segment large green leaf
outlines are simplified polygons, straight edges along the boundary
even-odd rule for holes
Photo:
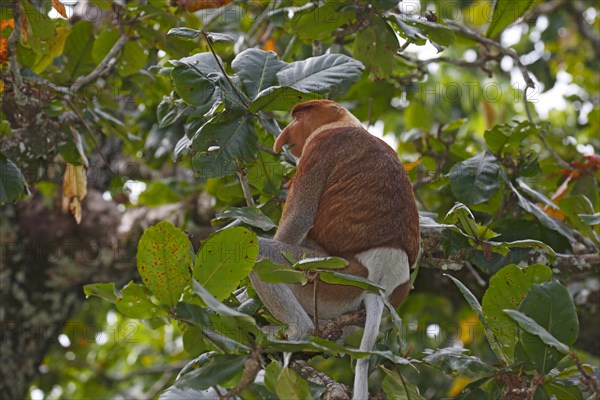
[[[231,64],[232,69],[235,71],[242,82],[250,99],[255,99],[260,92],[272,86],[276,86],[278,83],[276,74],[288,64],[278,59],[277,54],[273,52],[252,48],[244,51],[237,55]]]
[[[116,298],[116,308],[124,315],[131,318],[147,319],[159,317],[163,317],[167,315],[167,311],[152,302],[151,297],[151,293],[147,287],[130,281],[121,291],[121,296]]]
[[[506,152],[513,152],[527,136],[538,133],[538,128],[533,124],[527,121],[524,121],[514,126],[507,124],[496,125],[483,133],[488,147],[493,153]]]
[[[549,281],[552,277],[551,269],[542,265],[533,265],[523,269],[513,265],[507,265],[490,278],[489,286],[482,300],[482,312],[489,328],[500,343],[502,351],[510,362],[514,362],[514,352],[519,337],[518,325],[504,313],[504,309],[516,309],[534,284]]]
[[[382,382],[382,388],[388,399],[393,400],[424,400],[424,397],[420,394],[417,386],[408,380],[397,370],[391,370],[383,369],[386,375]]]
[[[231,219],[236,219],[248,225],[256,227],[266,231],[268,231],[278,226],[274,223],[256,207],[232,207],[223,212],[216,214],[216,220]]]
[[[452,167],[449,173],[451,188],[458,201],[471,205],[480,204],[492,198],[502,186],[502,180],[500,177],[502,170],[495,156],[487,152],[483,152],[471,158],[456,164]]]
[[[110,302],[114,304],[116,302],[119,292],[117,291],[113,282],[108,283],[97,283],[84,285],[84,292],[86,297],[95,296],[101,298]]]
[[[560,342],[570,346],[574,344],[579,331],[579,325],[577,315],[573,301],[566,287],[555,281],[546,283],[534,285],[521,304],[518,310],[531,318],[553,337]],[[546,341],[541,339],[542,331],[538,330],[535,335],[521,330],[521,341],[527,357],[533,362],[540,372],[546,373],[556,365],[564,355],[564,350],[560,351]]]
[[[172,60],[171,62],[174,66],[171,73],[174,89],[181,98],[188,103],[197,107],[199,112],[205,112],[209,110],[218,97],[216,92],[216,88],[223,76],[217,62],[211,53],[199,53],[192,56],[183,58],[179,60]]]
[[[556,231],[565,237],[572,243],[576,242],[574,235],[573,230],[562,222],[551,217],[535,204],[531,202],[520,193],[508,179],[508,178],[503,175],[503,177],[517,198],[520,207],[527,212],[532,214],[539,220],[541,224],[550,229]]]
[[[232,111],[224,111],[203,125],[196,133],[192,139],[191,147],[194,152],[192,159],[193,166],[203,179],[211,177],[222,177],[235,174],[239,168],[249,164],[254,160],[257,151],[258,141],[253,125],[253,120],[248,115]]]
[[[327,54],[316,57],[312,57],[304,60],[291,63],[276,74],[280,85],[294,88],[302,92],[311,92],[323,94],[328,93],[335,95],[345,92],[349,85],[359,79],[364,67],[359,61],[344,55],[338,54]]]
[[[208,363],[184,375],[175,382],[174,385],[161,394],[159,399],[163,400],[172,399],[180,399],[182,394],[186,394],[190,398],[201,398],[199,391],[221,384],[231,379],[235,376],[242,373],[244,365],[248,355],[232,355],[225,354],[214,356]]]
[[[321,95],[313,93],[305,93],[299,90],[285,86],[271,86],[259,93],[249,106],[249,111],[254,112],[262,111],[264,112],[280,110],[290,110],[295,104],[306,101],[322,98]]]
[[[8,159],[2,154],[0,154],[0,204],[11,203],[19,201],[28,191],[25,182],[24,178],[20,170],[12,161]]]
[[[456,284],[463,296],[471,308],[476,314],[484,327],[484,333],[494,353],[507,365],[508,361],[499,341],[495,336],[494,332],[490,329],[484,316],[482,307],[478,300],[475,296],[462,282],[450,275],[446,274],[444,275],[448,277]]]
[[[600,246],[600,240],[597,234],[590,225],[585,222],[581,215],[594,215],[594,209],[592,204],[586,196],[582,195],[575,195],[560,199],[557,201],[560,209],[568,219],[569,223],[579,231],[596,243],[596,245]]]
[[[20,6],[23,7],[23,11],[22,18],[24,18],[23,27],[27,27],[28,34],[26,44],[39,56],[48,54],[52,45],[55,41],[56,31],[56,26],[49,17],[34,7],[28,2],[20,2]],[[10,3],[6,3],[5,8],[9,8]],[[25,19],[28,23],[25,24]]]
[[[328,38],[339,27],[349,22],[355,15],[355,11],[341,2],[326,2],[321,4],[318,8],[314,8],[299,12],[299,16],[294,18],[291,23],[292,30],[302,39],[307,40],[320,40]]]
[[[308,384],[309,383],[288,367],[284,367],[280,373],[275,384],[275,392],[279,399],[300,400],[308,399],[312,398]]]
[[[177,304],[185,286],[190,283],[192,260],[191,245],[189,240],[185,234],[168,221],[163,221],[145,230],[138,244],[137,255],[137,261],[138,271],[145,285],[149,288],[160,303],[170,306]]]
[[[534,2],[534,0],[495,0],[491,23],[489,25],[485,35],[488,37],[493,38],[499,35],[503,30],[522,16],[525,12]]]
[[[73,79],[81,75],[87,74],[95,68],[96,64],[92,56],[92,51],[94,43],[93,29],[93,25],[91,21],[81,20],[74,25],[71,32],[66,41],[63,54],[68,59],[64,67],[64,73]]]
[[[285,283],[296,284],[298,283],[303,285],[307,283],[307,279],[303,272],[286,265],[277,264],[268,259],[264,259],[256,263],[254,270],[262,281],[273,283]]]
[[[362,62],[371,72],[371,77],[377,79],[381,79],[389,77],[394,69],[396,53],[399,47],[398,40],[395,34],[388,24],[378,17],[374,17],[371,26],[358,33],[355,40],[353,50],[353,57]]]
[[[230,296],[237,287],[240,281],[248,275],[254,266],[258,252],[258,241],[256,235],[244,227],[235,227],[214,233],[204,241],[195,261],[193,273],[194,278],[216,298],[222,300]]]
[[[465,354],[465,350],[451,347],[432,350],[430,349],[424,351],[426,355],[423,360],[441,370],[445,373],[449,375],[457,373],[468,376],[474,377],[489,373],[493,368],[488,364],[484,362],[479,358]]]
[[[543,327],[538,324],[535,320],[520,312],[515,310],[508,309],[504,310],[511,318],[515,320],[524,331],[532,335],[539,337],[543,343],[554,348],[564,355],[569,352],[569,347],[563,343],[559,341]]]

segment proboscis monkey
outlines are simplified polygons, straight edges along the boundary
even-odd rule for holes
[[[397,307],[409,292],[409,267],[415,263],[419,250],[419,231],[418,214],[411,183],[395,151],[384,142],[366,131],[355,117],[341,105],[327,100],[314,100],[296,105],[292,111],[293,121],[282,132],[275,142],[274,150],[278,152],[284,145],[288,145],[292,154],[299,159],[296,173],[289,192],[280,223],[273,240],[259,239],[260,256],[281,263],[287,262],[282,253],[290,253],[299,259],[303,256],[338,256],[350,261],[342,272],[366,277],[382,286],[391,304]],[[277,318],[289,326],[288,335],[291,339],[300,338],[314,327],[311,318],[314,308],[314,289],[311,284],[305,286],[264,283],[253,273],[250,278],[259,296],[269,311]],[[331,319],[364,306],[366,310],[366,323],[359,350],[372,350],[378,333],[384,305],[383,300],[377,295],[352,286],[326,284],[321,282],[317,288],[318,318]],[[357,361],[354,386],[354,399],[368,399],[368,357]]]

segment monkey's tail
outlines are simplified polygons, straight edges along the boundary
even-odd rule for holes
[[[366,313],[365,327],[360,345],[360,351],[369,351],[373,349],[379,330],[381,320],[384,307],[383,299],[378,294],[370,293],[366,293],[363,300]],[[369,357],[365,357],[357,360],[354,383],[353,396],[353,400],[368,400],[368,383]]]

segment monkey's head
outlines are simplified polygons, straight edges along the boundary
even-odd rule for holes
[[[347,110],[342,106],[330,100],[313,100],[296,105],[292,110],[293,121],[283,130],[276,140],[274,146],[274,151],[279,152],[284,145],[289,145],[291,154],[298,158],[301,157],[304,146],[311,135],[316,134],[328,129],[332,129],[342,127],[362,127],[359,121]]]

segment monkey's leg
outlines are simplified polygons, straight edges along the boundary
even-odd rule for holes
[[[306,333],[314,328],[313,322],[304,309],[300,304],[290,288],[285,284],[274,284],[261,281],[256,273],[252,272],[249,276],[253,286],[262,302],[275,318],[289,326],[288,333],[288,338],[294,340],[302,338]],[[323,254],[314,250],[269,239],[259,238],[259,252],[258,261],[266,258],[276,263],[283,264],[289,264],[288,260],[283,256],[283,253],[289,253],[296,259],[300,259],[304,256],[315,257]]]

